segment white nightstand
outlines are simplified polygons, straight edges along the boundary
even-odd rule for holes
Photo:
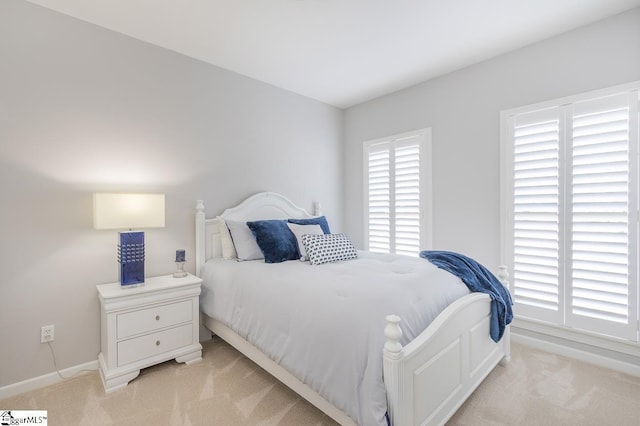
[[[121,287],[119,283],[97,285],[101,306],[101,352],[99,356],[100,374],[106,392],[110,392],[124,387],[139,374],[140,369],[174,358],[178,362],[189,364],[201,360],[202,348],[199,342],[199,299],[201,279],[189,274],[182,278],[175,278],[171,275],[146,278],[144,286],[129,289]]]

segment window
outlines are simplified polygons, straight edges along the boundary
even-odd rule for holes
[[[634,341],[639,338],[638,227],[638,82],[630,85],[504,112],[502,116],[503,136],[503,202],[505,219],[503,250],[512,272],[511,289],[514,299],[516,316],[532,319]]]
[[[364,143],[365,226],[366,249],[373,252],[392,253],[413,256],[417,256],[420,251],[431,246],[431,180],[430,169],[431,153],[430,128],[403,134]]]

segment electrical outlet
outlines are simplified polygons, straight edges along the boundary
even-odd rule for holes
[[[54,340],[54,336],[55,326],[53,325],[50,325],[46,326],[42,326],[41,329],[41,343],[43,343],[50,342]]]

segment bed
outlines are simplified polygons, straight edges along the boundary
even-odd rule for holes
[[[384,409],[390,424],[394,426],[444,424],[499,362],[507,362],[510,354],[509,328],[505,328],[503,338],[497,344],[489,337],[491,302],[488,295],[460,290],[430,322],[426,329],[415,331],[411,322],[404,320],[394,312],[375,311],[369,325],[372,330],[358,331],[357,335],[370,335],[379,340],[371,343],[381,354],[362,370],[383,384]],[[300,371],[286,360],[288,352],[296,352],[296,341],[280,342],[275,351],[264,347],[264,343],[246,331],[256,329],[256,324],[243,328],[231,324],[206,305],[207,281],[225,281],[219,277],[234,273],[252,274],[240,279],[253,284],[270,269],[294,280],[297,275],[311,270],[342,275],[351,271],[350,261],[315,267],[297,261],[283,262],[286,266],[265,266],[263,261],[233,262],[222,260],[222,243],[219,224],[221,220],[244,222],[258,220],[298,218],[307,219],[320,216],[319,204],[312,215],[277,193],[267,192],[253,195],[237,206],[227,209],[218,217],[206,219],[202,200],[196,203],[196,273],[205,280],[201,305],[202,322],[205,327],[229,343],[341,425],[380,424],[361,414],[359,410],[368,410],[365,400],[354,412],[348,398],[361,398],[357,395],[336,396],[327,390],[332,383],[325,386],[316,380],[319,372]],[[308,309],[309,323],[315,321],[312,332],[305,334],[288,330],[286,334],[323,342],[326,348],[317,353],[332,352],[333,343],[340,359],[321,371],[336,371],[336,375],[328,380],[339,380],[343,375],[337,368],[344,362],[344,368],[353,369],[348,363],[357,361],[351,352],[340,353],[341,332],[357,324],[335,314],[338,325],[315,316],[318,312]],[[378,268],[379,263],[389,262],[396,268],[435,268],[425,260],[394,259],[359,251],[357,262],[365,264],[367,268]],[[282,312],[283,306],[271,307],[268,296],[262,295],[262,309],[245,309],[249,311]],[[230,314],[253,303],[242,300],[237,309],[230,302],[238,297],[234,294],[224,301]],[[280,335],[271,335],[267,329],[256,333],[278,343]],[[293,303],[292,284],[283,279],[280,284],[290,291],[292,306],[298,306],[298,302]],[[259,294],[266,286],[259,285],[239,291]],[[498,276],[505,285],[507,278],[506,268],[501,267]],[[383,277],[375,283],[376,288],[385,286]],[[297,344],[303,348],[309,343],[301,339]],[[362,394],[372,393],[362,384]],[[313,296],[319,301],[323,296],[319,293]],[[376,281],[375,275],[370,275],[371,281]],[[224,305],[218,304],[218,309],[222,311]],[[389,295],[390,300],[400,295]],[[435,274],[448,274],[442,270]],[[332,267],[338,272],[329,272]]]

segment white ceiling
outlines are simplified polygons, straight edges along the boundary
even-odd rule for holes
[[[450,72],[640,5],[640,0],[27,0],[34,3],[95,24],[341,108],[345,108]]]

